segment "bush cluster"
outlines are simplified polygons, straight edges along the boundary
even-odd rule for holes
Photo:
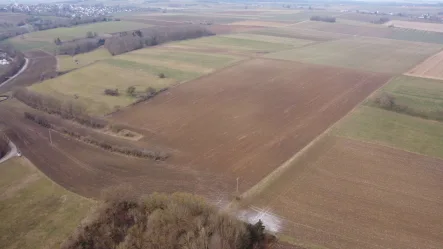
[[[119,90],[117,89],[105,89],[104,92],[105,95],[114,96],[119,96],[120,94],[119,95]]]
[[[168,87],[162,88],[158,90],[153,89],[155,88],[150,87],[146,90],[145,94],[139,96],[138,100],[133,104],[136,104],[145,101],[146,101],[165,91],[168,90]]]
[[[61,116],[62,118],[72,120],[83,125],[93,128],[104,128],[108,123],[107,121],[96,117],[89,116],[86,112],[86,108],[79,104],[72,101],[63,101],[53,97],[33,92],[25,88],[20,88],[14,91],[13,96],[22,102],[31,107],[45,112],[51,114],[55,114]]]
[[[241,249],[266,248],[264,230],[262,222],[250,226],[232,216],[220,212],[214,207],[206,203],[204,199],[191,194],[178,193],[170,195],[154,193],[144,198],[124,198],[125,194],[118,195],[114,189],[113,194],[114,198],[108,198],[103,205],[94,215],[89,222],[81,227],[62,245],[62,249],[107,249],[111,248],[130,249],[150,248],[155,249],[200,249],[204,248],[217,249]]]
[[[384,93],[379,96],[373,101],[376,107],[387,110],[408,115],[422,118],[434,120],[439,121],[443,121],[443,111],[424,111],[415,109],[410,107],[406,105],[403,105],[396,103],[395,97],[391,95]]]
[[[318,21],[327,22],[334,23],[336,22],[336,18],[335,17],[323,16],[313,16],[309,19],[312,21]]]
[[[68,135],[83,142],[94,145],[106,150],[127,155],[142,158],[147,158],[155,160],[162,161],[166,160],[169,156],[167,153],[154,151],[143,149],[112,144],[108,142],[99,140],[89,136],[84,136],[74,131],[68,129],[64,127],[58,127],[52,124],[43,116],[36,114],[25,112],[24,114],[25,118],[29,119],[42,126],[46,128],[50,128],[61,133]]]

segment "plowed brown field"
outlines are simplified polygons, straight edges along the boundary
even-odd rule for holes
[[[53,144],[49,143],[49,130],[23,118],[23,113],[11,108],[10,104],[16,106],[20,104],[15,100],[8,100],[0,103],[0,121],[6,126],[5,131],[9,137],[23,153],[35,165],[53,181],[72,191],[87,197],[100,197],[102,190],[123,184],[130,184],[141,194],[146,194],[154,192],[171,192],[184,191],[199,194],[214,200],[228,199],[223,194],[228,192],[229,183],[235,182],[235,179],[229,179],[223,176],[202,172],[197,172],[196,170],[171,164],[167,161],[163,162],[156,162],[152,160],[125,156],[105,151],[97,147],[91,146],[60,134],[54,131],[51,132]]]
[[[422,77],[426,78],[443,79],[443,51],[442,51],[430,57],[406,73],[406,75]]]
[[[443,248],[443,213],[441,209],[443,202],[443,160],[432,158],[387,147],[341,138],[327,137],[307,153],[306,157],[299,161],[252,203],[251,209],[256,212],[261,210],[268,217],[273,217],[275,223],[279,224],[280,232],[291,236],[302,245],[315,245],[319,248],[343,249],[366,248],[394,248],[398,249],[427,248],[432,249]]]
[[[256,59],[225,69],[213,74],[176,87],[147,102],[139,104],[113,115],[114,120],[148,131],[144,139],[153,143],[158,143],[177,150],[177,154],[170,159],[176,165],[180,165],[200,171],[221,174],[231,179],[240,178],[240,192],[245,191],[264,177],[339,119],[367,96],[390,78],[388,75],[322,66],[316,66],[293,62],[274,60]],[[235,180],[232,184],[232,190],[235,190]]]

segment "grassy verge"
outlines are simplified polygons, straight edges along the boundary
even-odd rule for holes
[[[59,248],[61,243],[66,239],[95,205],[93,201],[69,192],[51,181],[34,167],[26,158],[14,158],[4,163],[0,164],[0,206],[0,218],[2,221],[0,224],[0,248],[9,249]]]

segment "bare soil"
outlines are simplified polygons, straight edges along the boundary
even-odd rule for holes
[[[320,248],[396,248],[400,249],[417,248],[443,248],[442,230],[443,216],[441,209],[443,202],[443,160],[424,156],[378,145],[342,138],[328,137],[309,152],[304,159],[295,164],[283,177],[252,203],[252,207],[274,217],[280,221],[281,227],[280,233],[291,236],[304,245],[316,245]]]
[[[241,178],[239,192],[247,190],[302,148],[331,125],[343,116],[362,100],[389,79],[388,75],[336,68],[275,60],[255,59],[217,72],[171,89],[151,100],[134,106],[111,116],[119,123],[125,123],[133,127],[138,127],[145,132],[143,140],[169,147],[178,152],[170,159],[174,164],[199,171],[224,175],[231,179]],[[227,183],[235,189],[235,180]]]
[[[205,196],[213,201],[230,198],[222,194],[228,192],[227,182],[232,182],[232,179],[228,179],[224,176],[202,172],[181,166],[174,165],[168,162],[158,162],[151,160],[125,156],[109,152],[73,139],[53,131],[51,132],[52,140],[52,146],[49,139],[49,130],[38,125],[31,121],[27,120],[23,117],[23,111],[31,111],[16,100],[8,100],[0,103],[0,111],[1,121],[6,128],[5,132],[27,158],[51,179],[69,190],[87,197],[100,198],[102,190],[124,184],[130,184],[141,194],[146,194],[154,192],[165,192],[170,193],[180,191],[195,193]],[[129,142],[113,137],[107,137],[115,142],[119,142],[123,145]],[[107,135],[91,132],[87,133],[95,137],[102,138]],[[81,128],[71,128],[75,131],[80,133],[87,132]]]

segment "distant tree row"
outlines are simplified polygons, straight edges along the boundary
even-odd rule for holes
[[[155,27],[128,32],[122,32],[114,34],[112,37],[106,39],[105,46],[113,56],[145,47],[158,45],[166,42],[173,41],[191,39],[206,36],[215,35],[213,33],[203,27],[195,25],[181,25],[177,26]]]
[[[79,39],[77,39],[69,41],[62,41],[58,38],[55,39],[54,44],[55,42],[58,46],[57,50],[57,54],[66,55],[70,55],[72,56],[80,53],[84,53],[89,52],[105,44],[105,38],[98,37],[93,35],[93,37],[89,38],[90,37]]]
[[[309,19],[312,21],[318,21],[327,22],[334,23],[336,22],[336,18],[335,17],[323,16],[313,16]]]

